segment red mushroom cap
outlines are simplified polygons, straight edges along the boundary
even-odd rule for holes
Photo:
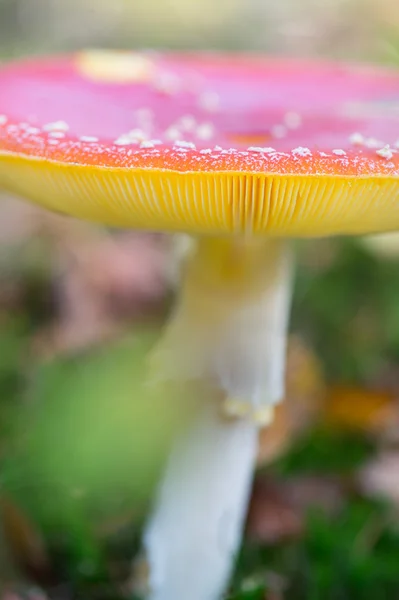
[[[72,56],[13,63],[0,69],[0,186],[57,211],[86,219],[127,227],[223,234],[236,232],[296,236],[374,232],[399,229],[399,73],[374,67],[268,60],[262,57],[206,54],[185,56],[111,51],[87,51]]]

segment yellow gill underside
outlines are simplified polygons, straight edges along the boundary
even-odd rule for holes
[[[179,172],[163,170],[130,169],[69,165],[8,155],[0,157],[0,187],[52,210],[87,220],[116,226],[168,231],[184,231],[195,234],[233,234],[288,236],[295,237],[369,233],[399,229],[399,177],[349,177],[325,175],[308,175],[231,172]]]

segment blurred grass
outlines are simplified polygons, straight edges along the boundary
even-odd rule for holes
[[[293,326],[310,337],[317,351],[322,357],[329,380],[368,383],[386,363],[392,361],[397,363],[399,351],[399,261],[384,261],[373,255],[365,249],[354,239],[344,239],[333,242],[335,254],[334,261],[330,268],[317,272],[305,265],[298,272],[292,315]],[[319,242],[320,249],[315,248],[315,252],[323,252],[323,246],[332,242]]]
[[[388,61],[397,60],[394,48],[399,20],[396,0],[325,0],[321,3],[314,0],[284,0],[278,3],[273,0],[203,0],[99,0],[0,0],[0,55],[8,57],[26,54],[70,51],[83,46],[119,47],[128,48],[146,47],[183,49],[192,48],[250,50],[300,56],[332,57],[357,60],[374,59]]]
[[[270,548],[253,546],[249,544],[243,550],[237,581],[238,587],[242,573],[260,573],[266,569],[271,574],[269,585],[266,573],[266,586],[260,586],[260,590],[263,594],[265,588],[273,592],[273,580],[282,580],[283,593],[281,597],[298,600],[328,600],[345,599],[362,600],[397,597],[398,587],[397,565],[399,537],[398,531],[392,530],[391,524],[387,516],[387,509],[375,503],[358,499],[351,501],[338,517],[333,520],[317,513],[308,515],[306,533],[301,542],[287,543],[281,546]],[[362,546],[361,537],[369,528],[378,526],[378,539],[368,547],[367,542]],[[235,596],[236,600],[248,600],[256,595],[242,593]],[[265,597],[260,593],[259,598]]]
[[[264,599],[265,588],[274,597],[276,581],[281,592],[277,597],[299,600],[331,600],[344,599],[365,600],[397,597],[399,586],[397,563],[399,556],[399,524],[389,504],[365,499],[352,492],[337,516],[332,517],[314,510],[308,511],[305,535],[299,540],[268,546],[249,543],[244,546],[236,576],[235,584],[239,588],[242,581],[253,578],[254,582],[259,581],[259,574],[265,573],[266,584],[257,586],[255,591],[239,593],[234,596],[235,600]],[[363,437],[320,430],[313,432],[294,447],[272,469],[283,476],[311,473],[318,473],[324,477],[330,475],[346,475],[352,473],[370,457],[375,449],[372,443]]]
[[[0,376],[2,447],[1,487],[42,531],[52,556],[64,579],[79,598],[116,598],[119,592],[113,586],[108,567],[110,557],[129,563],[134,548],[138,549],[140,527],[173,436],[181,424],[180,415],[185,399],[158,397],[144,383],[146,357],[159,333],[158,329],[138,329],[108,345],[43,364],[30,352],[31,335],[46,318],[45,299],[50,281],[38,271],[36,286],[29,284],[25,304],[0,316]],[[389,506],[351,495],[338,517],[308,514],[306,534],[303,539],[274,546],[245,544],[231,596],[237,600],[263,598],[265,586],[271,595],[276,577],[284,583],[283,599],[351,599],[369,600],[396,596],[399,591],[399,538],[397,528],[392,526]],[[381,262],[351,241],[340,241],[334,247],[332,263],[316,274],[307,262],[308,250],[301,246],[298,250],[299,268],[294,300],[294,328],[316,348],[332,382],[350,381],[360,386],[374,378],[385,363],[399,364],[399,304],[396,300],[399,292],[398,264]],[[273,465],[272,472],[284,476],[302,473],[351,475],[376,451],[375,444],[363,435],[317,428]],[[243,582],[265,571],[272,574],[271,583],[240,593]],[[371,524],[377,523],[378,539],[368,548],[357,550],[359,537]],[[353,324],[359,314],[366,314],[365,330]]]

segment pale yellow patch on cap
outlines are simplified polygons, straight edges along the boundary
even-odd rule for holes
[[[94,81],[108,83],[134,83],[144,82],[150,80],[154,71],[154,63],[150,58],[140,53],[112,50],[90,50],[79,53],[76,58],[76,66],[81,75]]]

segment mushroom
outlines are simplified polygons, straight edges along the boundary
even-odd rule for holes
[[[361,240],[362,246],[371,254],[380,259],[384,259],[392,261],[397,261],[399,257],[399,234],[395,231],[390,233],[385,233],[362,237]]]
[[[362,66],[268,60],[262,57],[89,51],[63,58],[36,59],[3,67],[0,73],[0,187],[61,213],[110,225],[189,234],[192,241],[185,246],[181,285],[177,304],[151,362],[151,378],[183,385],[195,381],[205,396],[193,426],[175,443],[144,539],[150,570],[151,600],[216,600],[226,587],[240,540],[257,451],[259,429],[272,421],[274,407],[283,396],[286,335],[292,284],[292,255],[288,239],[372,233],[399,229],[399,158],[393,136],[398,125],[399,76],[391,70]]]

